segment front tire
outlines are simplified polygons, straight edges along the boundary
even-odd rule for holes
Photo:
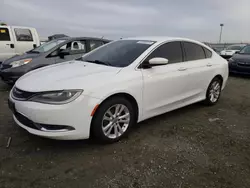
[[[211,82],[208,87],[206,94],[205,104],[210,105],[215,105],[218,101],[220,97],[221,93],[222,85],[222,80],[217,77],[215,77]]]
[[[97,110],[93,118],[91,126],[91,132],[94,137],[98,140],[102,142],[109,143],[117,142],[128,134],[130,129],[136,122],[136,115],[135,110],[132,105],[130,101],[123,97],[117,96],[118,97],[113,97],[109,99],[108,99],[101,104]]]

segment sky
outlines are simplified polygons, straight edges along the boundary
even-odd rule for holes
[[[28,26],[36,28],[41,37],[46,37],[53,34],[60,33],[66,34],[70,36],[85,36],[102,37],[112,39],[116,39],[135,36],[164,36],[183,37],[210,42],[218,42],[220,33],[220,23],[224,24],[222,36],[222,42],[250,42],[250,0],[155,0],[0,0],[0,20],[5,22],[9,25]]]

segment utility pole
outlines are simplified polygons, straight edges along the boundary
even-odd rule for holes
[[[221,43],[222,33],[223,28],[224,24],[221,23],[220,26],[221,27],[220,34],[219,43]]]

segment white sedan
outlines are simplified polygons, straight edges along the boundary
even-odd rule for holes
[[[193,40],[178,38],[156,37],[143,37],[118,40],[103,46],[85,55],[79,59],[39,69],[31,72],[20,78],[10,92],[9,101],[9,106],[12,110],[14,119],[17,124],[32,134],[50,138],[67,140],[76,139],[86,139],[92,136],[103,142],[115,142],[125,136],[133,125],[144,120],[196,102],[203,101],[209,105],[216,104],[220,97],[221,91],[225,86],[228,78],[228,63],[211,49],[202,43]]]

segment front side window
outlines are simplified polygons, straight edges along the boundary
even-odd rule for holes
[[[10,37],[8,28],[0,28],[0,41],[10,41]]]
[[[82,57],[82,60],[87,62],[99,64],[103,64],[108,66],[121,67],[125,67],[129,65],[135,61],[139,56],[153,44],[155,43],[154,41],[136,40],[119,40],[108,44],[89,53]]]
[[[28,29],[16,28],[14,29],[17,41],[33,41],[33,38],[30,30]]]
[[[181,43],[179,42],[170,42],[165,44],[164,44],[159,47],[153,52],[149,56],[147,59],[148,60],[153,59],[151,58],[159,57],[168,59],[169,63],[175,63],[182,62],[183,60],[183,56],[182,52]]]
[[[205,53],[203,49],[200,45],[194,43],[188,42],[183,42],[183,44],[186,56],[186,61],[192,61],[196,60],[205,59],[206,57]]]
[[[71,42],[71,48],[69,50],[71,51],[75,51],[80,50],[86,52],[86,50],[85,41],[75,41]]]
[[[100,41],[93,40],[89,42],[90,44],[90,49],[91,51],[94,50],[94,49],[99,47],[103,45],[104,43],[101,41]]]

